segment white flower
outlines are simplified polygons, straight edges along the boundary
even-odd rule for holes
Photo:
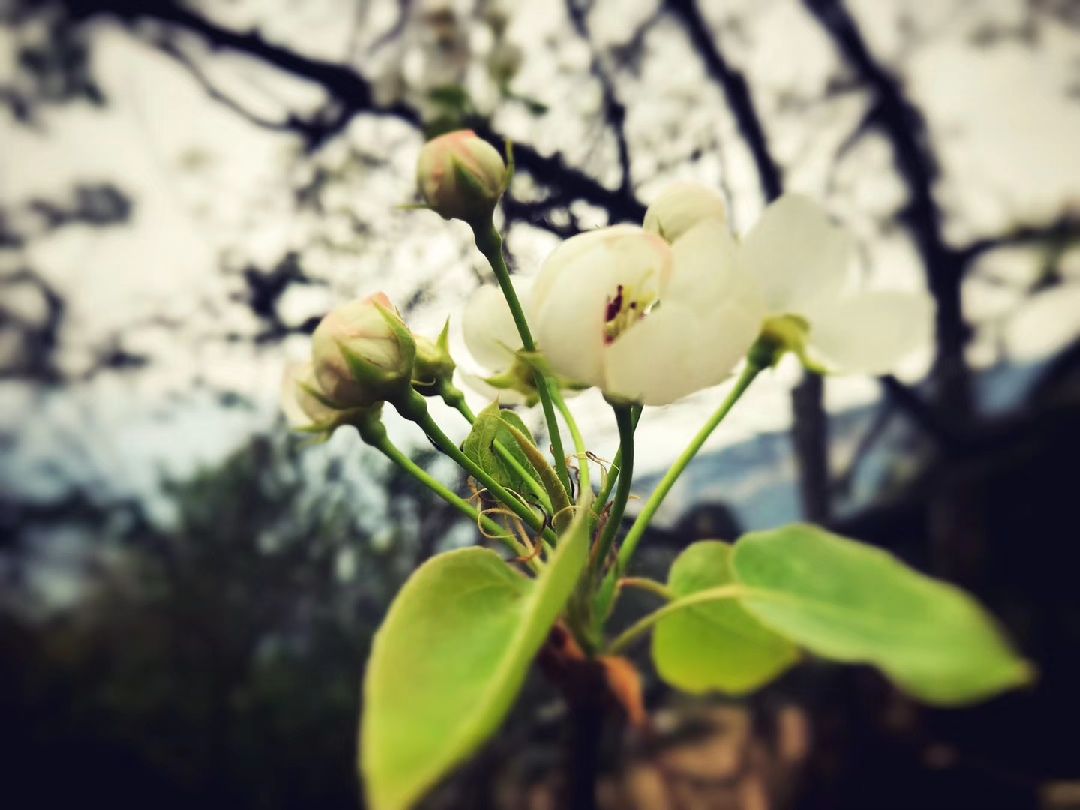
[[[853,289],[849,275],[855,247],[849,234],[829,221],[824,212],[809,198],[789,193],[770,205],[738,247],[738,271],[758,282],[767,310],[766,329],[777,328],[782,332],[803,332],[804,346],[811,358],[831,371],[877,374],[886,374],[905,356],[930,341],[933,315],[932,300],[924,293]]]
[[[676,182],[666,187],[659,197],[647,208],[643,224],[645,230],[657,234],[671,244],[701,221],[713,219],[723,223],[727,221],[726,204],[721,194],[706,186],[688,182]]]
[[[528,309],[538,346],[555,372],[581,384],[599,387],[610,400],[662,405],[724,380],[759,334],[765,311],[753,284],[736,271],[735,244],[722,219],[706,216],[671,245],[655,234],[632,226],[615,226],[576,236],[566,241],[547,258],[533,286]]]
[[[492,375],[508,371],[514,363],[515,355],[522,347],[521,339],[508,304],[500,288],[493,285],[483,285],[475,290],[466,304],[462,320],[463,338],[471,356]],[[514,278],[514,287],[519,299],[526,300],[531,281]]]
[[[531,404],[536,398],[533,370],[517,359],[517,353],[524,347],[508,304],[500,288],[494,285],[485,285],[476,289],[467,302],[462,317],[462,335],[469,354],[483,370],[480,374],[459,370],[462,382],[476,392],[488,398],[498,398],[503,405]],[[526,307],[533,279],[516,275],[512,282],[520,302]]]

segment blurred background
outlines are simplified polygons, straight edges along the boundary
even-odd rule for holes
[[[640,570],[658,577],[687,543],[807,518],[876,544],[979,595],[1041,672],[1033,688],[964,710],[931,711],[900,696],[872,671],[807,662],[751,700],[689,699],[666,691],[639,652],[655,728],[645,739],[612,730],[605,742],[600,795],[603,808],[1080,808],[1080,617],[1077,497],[1080,492],[1080,8],[1073,0],[552,0],[548,2],[296,0],[0,0],[0,738],[6,807],[57,807],[92,798],[119,807],[356,807],[361,801],[355,768],[360,679],[372,635],[397,587],[423,558],[475,540],[474,529],[367,449],[350,430],[315,448],[287,432],[276,410],[281,371],[331,304],[383,288],[418,330],[434,334],[489,272],[463,225],[397,207],[414,200],[414,160],[426,136],[466,125],[496,143],[513,139],[518,170],[502,211],[515,267],[529,273],[562,238],[604,224],[637,220],[667,181],[690,178],[724,190],[736,230],[746,231],[768,201],[789,189],[811,194],[858,236],[861,270],[875,286],[930,290],[937,304],[936,342],[894,378],[808,380],[786,365],[754,387],[678,485],[641,553]],[[557,808],[566,708],[537,676],[497,739],[429,797],[429,808]],[[722,395],[713,389],[642,417],[635,493],[645,495]],[[598,396],[572,402],[599,457],[614,454],[615,424]],[[464,483],[408,426],[388,419],[394,437],[444,481]],[[464,427],[443,409],[435,415],[459,438]]]

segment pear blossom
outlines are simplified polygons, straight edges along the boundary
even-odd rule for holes
[[[832,223],[819,206],[806,196],[788,193],[769,206],[738,247],[737,264],[739,272],[757,283],[766,306],[765,334],[777,337],[804,359],[829,371],[874,374],[887,374],[901,359],[930,340],[934,306],[926,293],[857,289],[848,275],[854,260],[854,241],[846,231]]]
[[[508,304],[500,288],[493,285],[483,285],[475,290],[467,302],[462,317],[462,335],[469,354],[484,371],[479,374],[460,372],[463,381],[468,387],[489,398],[498,398],[504,405],[532,404],[536,399],[534,373],[531,367],[521,362],[516,354],[524,347]],[[517,276],[512,280],[517,297],[526,307],[533,278]]]
[[[737,273],[736,245],[723,220],[711,215],[694,224],[670,245],[656,234],[628,224],[610,227],[572,237],[557,248],[544,263],[529,297],[528,314],[540,349],[555,372],[581,384],[600,388],[610,401],[662,405],[723,381],[757,338],[764,316],[764,306],[753,282]]]
[[[499,287],[492,285],[482,285],[473,292],[466,304],[462,319],[462,334],[469,353],[478,363],[492,374],[498,374],[507,371],[514,364],[516,353],[522,349],[522,342],[509,306]],[[531,282],[515,279],[514,288],[520,300],[526,301]]]

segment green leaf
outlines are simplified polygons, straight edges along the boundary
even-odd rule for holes
[[[513,437],[522,453],[529,459],[543,486],[548,498],[546,506],[550,507],[554,527],[559,531],[565,530],[574,516],[569,497],[558,476],[541,452],[536,446],[522,420],[512,411],[504,410],[499,413],[506,428]]]
[[[364,682],[364,706],[361,729],[361,769],[369,805],[374,810],[408,808],[454,766],[471,754],[500,724],[521,687],[530,664],[565,605],[587,562],[587,507],[579,507],[577,517],[536,580],[524,577],[488,549],[469,548],[441,554],[424,563],[403,586],[375,638]]]
[[[931,704],[949,705],[969,703],[1025,683],[1032,677],[1032,668],[1012,651],[987,613],[970,596],[954,586],[929,578],[909,568],[890,554],[808,525],[792,525],[778,530],[749,534],[736,544],[731,564],[736,580],[751,590],[739,601],[762,622],[820,656],[847,662],[875,664],[909,693]]]
[[[528,436],[528,431],[517,415],[510,411],[502,411],[496,402],[477,415],[471,431],[462,446],[462,451],[500,484],[529,502],[539,504],[550,511],[551,505],[539,474],[511,431],[509,425]]]
[[[765,627],[746,611],[732,598],[692,606],[672,613],[658,622],[652,636],[652,657],[659,675],[671,685],[686,692],[695,693],[717,690],[733,694],[744,694],[770,681],[796,661],[799,654],[793,644]],[[668,588],[676,598],[670,608],[678,604],[677,599],[733,583],[730,565],[731,545],[718,541],[703,541],[691,545],[680,554],[669,571]]]

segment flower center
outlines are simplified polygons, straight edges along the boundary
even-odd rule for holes
[[[614,296],[608,296],[605,307],[605,320],[603,330],[605,345],[610,345],[624,332],[647,315],[659,303],[656,294],[642,291],[640,294],[633,286],[619,284]]]

